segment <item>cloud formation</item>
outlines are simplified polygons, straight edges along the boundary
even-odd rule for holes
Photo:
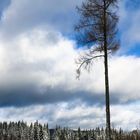
[[[9,42],[5,42],[1,43],[1,47],[3,51],[0,61],[1,66],[0,71],[1,72],[0,79],[0,88],[1,92],[0,97],[0,106],[25,106],[35,104],[40,104],[60,102],[65,102],[73,100],[80,100],[88,104],[95,104],[104,105],[104,76],[103,61],[99,59],[94,63],[92,71],[88,74],[83,70],[80,81],[76,80],[76,65],[74,60],[78,57],[78,53],[84,50],[76,50],[75,42],[64,37],[59,33],[44,31],[40,30],[34,30],[27,33],[21,35]],[[110,79],[110,89],[112,101],[113,104],[128,103],[132,101],[136,101],[140,99],[139,90],[140,92],[139,83],[139,79],[140,59],[136,57],[130,56],[124,56],[120,57],[116,56],[116,57],[110,59],[109,67]]]
[[[104,107],[94,106],[88,106],[81,102],[73,102],[73,104],[65,103],[54,104],[46,105],[39,105],[27,107],[17,108],[12,107],[6,108],[0,108],[1,113],[0,117],[1,121],[9,121],[13,120],[14,121],[23,120],[23,119],[29,123],[37,120],[35,119],[38,119],[40,123],[45,123],[49,122],[49,128],[53,128],[57,125],[55,124],[60,125],[65,127],[69,126],[71,128],[78,128],[79,126],[84,129],[90,129],[100,126],[100,127],[105,126],[105,109]],[[140,116],[139,109],[139,105],[137,104],[133,105],[131,104],[129,105],[125,105],[124,104],[123,109],[121,105],[116,105],[111,107],[111,122],[112,127],[119,129],[120,127],[126,130],[130,130],[134,129],[139,128],[139,114]]]
[[[83,69],[80,81],[76,80],[76,67],[75,60],[83,50],[82,48],[77,49],[75,40],[69,39],[69,36],[64,36],[65,33],[71,32],[73,24],[77,21],[77,16],[75,13],[75,6],[80,4],[82,0],[75,1],[57,0],[59,1],[37,0],[19,0],[11,0],[10,5],[3,11],[3,15],[0,24],[0,104],[0,109],[1,113],[0,118],[2,120],[25,120],[29,122],[38,119],[43,122],[48,121],[52,127],[58,124],[65,126],[67,125],[73,128],[80,126],[83,128],[92,128],[95,126],[101,126],[105,124],[104,91],[104,76],[103,59],[98,59],[93,63],[93,67],[90,73],[88,73]],[[109,58],[109,68],[110,90],[112,109],[112,123],[117,127],[128,128],[128,123],[130,128],[134,128],[138,122],[139,116],[138,109],[139,111],[140,89],[139,83],[140,71],[140,58],[132,55],[128,56],[127,55],[121,56],[115,56]],[[138,7],[134,14],[135,8],[126,6],[127,1],[122,1],[120,9],[120,23],[122,46],[121,52],[126,46],[129,47],[134,43],[139,42],[139,33],[138,29],[139,13],[140,13]],[[132,20],[128,19],[131,14],[132,16]],[[130,8],[133,11],[130,15]],[[130,119],[132,123],[130,125]]]
[[[65,34],[69,32],[73,33],[73,27],[77,19],[76,5],[80,5],[80,4],[82,0],[73,0],[69,1],[63,0],[50,0],[52,1],[46,0],[39,0],[41,1],[35,0],[29,0],[31,1],[25,0],[12,0],[10,5],[9,6],[3,13],[2,19],[1,22],[1,30],[3,30],[3,34],[10,35],[10,37],[12,37],[14,33],[15,35],[21,33],[21,32],[25,32],[32,28],[43,26],[44,26],[44,28],[50,29],[57,30],[64,33]]]

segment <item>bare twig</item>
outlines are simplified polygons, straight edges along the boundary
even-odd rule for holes
[[[92,57],[91,58],[83,57],[83,58],[81,58],[83,60],[80,64],[78,68],[76,71],[77,72],[77,76],[76,77],[78,80],[80,76],[80,73],[81,73],[81,69],[84,64],[89,65],[91,61],[94,59],[96,59],[96,58],[101,58],[101,57],[104,57],[104,55],[97,55]],[[84,59],[84,60],[83,59]],[[81,61],[81,60],[80,60]]]

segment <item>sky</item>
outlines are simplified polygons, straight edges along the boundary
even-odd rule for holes
[[[84,48],[78,48],[74,37],[74,26],[78,21],[78,15],[75,7],[81,4],[82,0],[21,0],[1,0],[0,3],[0,81],[0,121],[14,121],[23,120],[29,122],[33,122],[37,120],[42,123],[48,123],[51,128],[55,127],[57,124],[63,126],[68,126],[71,128],[78,128],[79,126],[84,129],[94,128],[98,126],[105,126],[104,76],[103,60],[97,59],[89,73],[83,70],[79,81],[76,78],[76,67],[75,60],[78,58],[79,54],[84,52]],[[121,44],[119,51],[113,56],[109,57],[109,72],[110,88],[111,110],[111,123],[112,127],[120,128],[121,127],[126,130],[130,130],[140,128],[140,85],[140,30],[140,4],[139,0],[129,1],[130,0],[119,1],[119,10],[118,8],[119,21],[118,25]]]

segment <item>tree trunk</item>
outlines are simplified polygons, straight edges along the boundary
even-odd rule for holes
[[[106,50],[105,53],[104,61],[105,73],[105,94],[106,108],[106,138],[107,136],[106,140],[111,140],[111,135],[110,120],[110,102],[109,89],[109,85],[108,70],[108,55]]]
[[[107,26],[106,15],[106,0],[104,0],[104,60],[105,76],[105,94],[106,110],[106,140],[111,140],[111,135],[110,120],[110,103],[109,88],[109,83],[108,68],[108,59],[107,44],[107,31],[106,24]]]

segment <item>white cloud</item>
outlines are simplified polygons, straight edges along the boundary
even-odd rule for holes
[[[78,5],[80,4],[82,0],[70,0],[72,1],[64,0],[39,0],[29,0],[31,1],[25,0],[11,0],[11,4],[9,6],[3,13],[2,19],[1,22],[1,29],[6,36],[9,36],[12,37],[14,33],[15,35],[26,31],[36,27],[45,26],[43,27],[49,29],[51,28],[62,32],[65,33],[69,31],[73,31],[73,26],[77,20],[76,9],[76,5]],[[72,21],[71,19],[72,17]]]
[[[86,129],[95,128],[99,126],[101,127],[105,127],[105,107],[101,108],[97,106],[87,106],[84,104],[79,102],[79,104],[74,103],[76,105],[71,108],[70,108],[68,103],[63,103],[48,105],[40,105],[27,107],[21,108],[15,108],[11,107],[7,108],[2,108],[0,109],[1,113],[0,117],[1,121],[14,121],[23,120],[29,122],[27,123],[33,122],[37,120],[42,123],[49,123],[49,128],[53,128],[57,125],[55,124],[67,127],[68,126],[71,128],[76,128],[80,127]],[[139,112],[139,106],[140,105],[136,104],[135,105],[131,104],[132,105],[123,106],[123,109],[121,105],[116,105],[111,107],[111,123],[112,127],[114,127],[118,129],[121,127],[122,129],[129,130],[139,128],[139,117],[140,113]]]
[[[140,114],[138,110],[139,110],[139,103],[134,103],[136,104],[125,105],[124,104],[122,108],[122,105],[112,106],[111,108],[111,112],[112,118],[111,116],[112,124],[113,125],[115,126],[113,127],[120,129],[118,128],[122,128],[126,129],[126,130],[139,128],[140,130],[139,121],[140,123],[139,116]]]
[[[41,89],[45,87],[50,87],[54,89],[63,89],[65,92],[72,93],[86,92],[92,96],[99,95],[104,95],[104,78],[103,61],[99,59],[94,63],[92,71],[90,73],[86,73],[83,69],[80,81],[76,80],[76,65],[74,60],[78,57],[78,51],[75,47],[75,42],[64,37],[60,33],[50,32],[39,30],[34,30],[24,34],[23,34],[8,42],[1,41],[1,47],[2,53],[0,61],[0,73],[1,71],[0,80],[0,85],[6,87],[10,86],[10,87],[18,85],[33,85],[38,88]],[[140,99],[139,90],[140,92],[139,82],[140,72],[139,74],[140,64],[140,59],[136,57],[130,56],[123,56],[121,57],[117,56],[110,59],[109,67],[110,89],[112,97],[114,102],[127,102]],[[51,40],[48,39],[54,34]],[[83,95],[86,96],[86,94]]]
[[[59,103],[61,104],[47,105],[33,106],[22,108],[12,108],[14,107],[6,108],[1,108],[0,111],[2,112],[2,116],[1,114],[0,118],[3,121],[14,121],[23,120],[28,122],[32,122],[36,120],[38,120],[43,123],[49,123],[50,127],[55,127],[56,125],[57,124],[63,126],[68,126],[72,128],[78,128],[78,126],[81,126],[83,128],[92,128],[102,124],[103,127],[105,120],[103,119],[104,117],[104,108],[90,107],[85,106],[84,104],[80,103],[80,106],[78,105],[73,106],[73,108],[69,108],[69,104],[65,103]],[[102,119],[102,123],[101,121]]]
[[[138,100],[136,99],[140,98],[139,93],[140,90],[139,85],[139,80],[140,72],[139,74],[140,64],[140,58],[139,58],[132,56],[124,56],[115,58],[111,61],[110,68],[110,87],[111,91],[115,93],[118,97],[119,95],[122,101],[133,100]]]

